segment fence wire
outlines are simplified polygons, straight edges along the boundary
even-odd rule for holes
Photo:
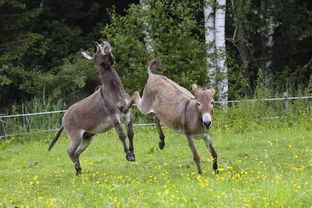
[[[48,129],[32,131],[31,128],[27,129],[27,132],[12,134],[8,134],[7,125],[7,121],[6,123],[5,119],[12,119],[20,117],[24,118],[23,119],[23,124],[25,128],[25,123],[28,123],[29,126],[31,122],[28,117],[45,115],[54,114],[58,114],[66,112],[66,110],[57,110],[55,111],[48,111],[42,112],[28,113],[9,115],[0,114],[0,129],[2,126],[2,135],[0,135],[0,140],[4,138],[10,137],[21,136],[25,135],[32,134],[46,133],[58,130],[57,128],[48,128]],[[266,101],[264,102],[271,101],[284,101],[284,105],[285,111],[286,113],[288,110],[288,100],[307,99],[312,99],[312,96],[291,97],[287,97],[287,94],[285,97],[273,98],[259,99],[237,100],[219,101],[215,101],[216,104],[223,104],[228,103],[226,104],[232,103],[249,102]],[[133,126],[137,127],[144,126],[152,126],[155,124],[151,123],[138,123],[133,125]],[[273,119],[279,119],[285,117],[285,116],[279,117],[281,116],[273,116],[271,117],[259,118],[264,120]]]

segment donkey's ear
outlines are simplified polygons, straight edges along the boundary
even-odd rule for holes
[[[88,54],[84,49],[80,49],[80,53],[86,58],[90,60],[93,60],[93,57]]]
[[[210,90],[212,96],[214,96],[215,92],[215,90],[216,89],[212,88]]]
[[[192,89],[195,94],[197,94],[198,90],[198,88],[197,84],[192,84]]]

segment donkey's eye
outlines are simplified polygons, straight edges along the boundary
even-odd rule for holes
[[[214,103],[214,101],[212,101],[211,104],[212,106]]]

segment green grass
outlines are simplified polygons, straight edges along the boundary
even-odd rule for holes
[[[210,155],[203,141],[194,141],[200,155],[203,172],[202,176],[198,175],[188,146],[185,137],[165,129],[166,143],[164,150],[158,150],[158,137],[156,131],[153,127],[135,127],[135,149],[137,162],[133,163],[126,161],[121,144],[113,130],[96,136],[93,142],[80,158],[84,174],[77,177],[73,166],[66,153],[68,138],[63,134],[51,152],[46,151],[52,135],[33,135],[33,138],[25,138],[25,143],[13,139],[6,148],[0,151],[0,206],[5,207],[297,207],[312,207],[312,131],[300,125],[290,125],[286,122],[278,125],[273,128],[269,121],[262,124],[251,130],[232,131],[228,129],[217,128],[212,130],[212,136],[215,148],[218,154],[220,171],[218,175],[213,174]]]

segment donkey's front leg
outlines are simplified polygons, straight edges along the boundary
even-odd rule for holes
[[[190,135],[186,135],[187,137],[188,143],[193,155],[193,159],[197,166],[198,172],[198,174],[202,174],[202,172],[200,164],[200,158],[197,152],[194,144],[193,137]]]
[[[213,146],[211,141],[210,136],[208,133],[206,136],[205,134],[205,143],[211,154],[213,161],[213,169],[215,173],[218,173],[217,155],[217,154]]]
[[[128,148],[126,142],[126,137],[125,133],[124,133],[119,121],[120,120],[118,120],[116,115],[112,115],[111,118],[114,128],[118,135],[123,145],[124,151],[126,154],[126,159],[129,161],[135,161],[135,159],[133,155]]]
[[[122,107],[120,110],[123,114],[127,114],[128,113],[130,108],[131,108],[134,103],[134,99],[133,101],[132,96],[126,106]]]
[[[126,115],[126,120],[127,134],[129,141],[129,149],[132,154],[135,160],[134,148],[133,141],[134,134],[133,132],[133,128],[132,115],[131,110],[129,110],[129,111]]]
[[[129,110],[136,101],[136,100],[140,99],[140,95],[138,91],[135,91],[133,95],[132,95],[128,101],[128,102],[121,110],[121,111],[123,114],[127,114]]]

